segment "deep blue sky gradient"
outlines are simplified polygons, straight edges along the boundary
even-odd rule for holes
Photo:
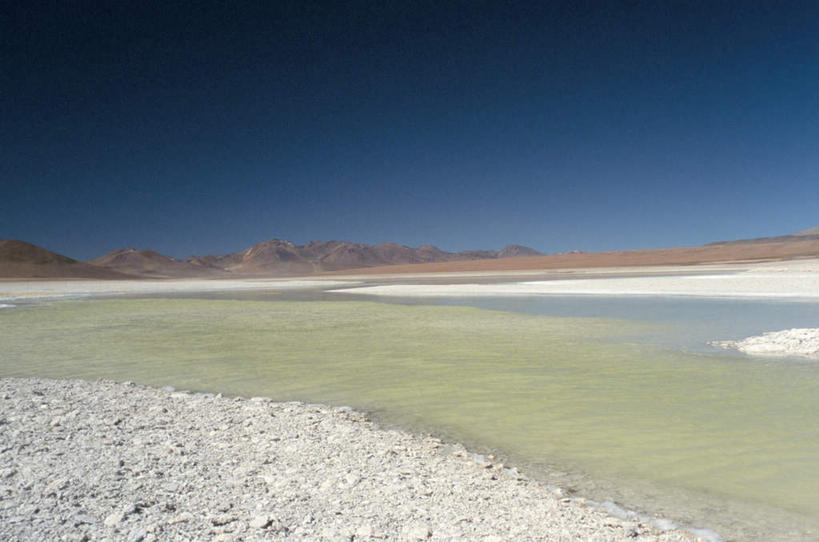
[[[450,2],[324,3],[279,1],[253,3],[5,2],[0,23],[0,238],[20,238],[82,260],[121,247],[152,248],[173,256],[233,252],[274,236],[300,243],[315,239],[434,244],[444,249],[495,248],[518,242],[547,252],[693,245],[717,240],[781,234],[819,225],[819,4],[812,2],[551,2]]]

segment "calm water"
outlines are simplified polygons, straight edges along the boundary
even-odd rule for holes
[[[592,497],[665,516],[696,526],[713,528],[730,539],[819,539],[819,383],[819,363],[793,359],[753,359],[705,347],[706,340],[732,338],[779,328],[819,326],[819,304],[657,299],[580,298],[476,299],[374,302],[315,293],[294,294],[226,294],[195,298],[77,300],[18,307],[0,311],[0,376],[101,377],[188,389],[352,405],[375,413],[383,421],[439,434],[500,455],[544,479]]]

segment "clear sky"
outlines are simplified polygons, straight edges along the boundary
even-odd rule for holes
[[[521,243],[546,252],[662,247],[786,233],[819,225],[819,2],[411,2],[276,2],[4,2],[0,15],[0,238],[20,238],[82,260],[122,247],[151,248],[173,256],[232,252],[273,237],[301,243],[316,239],[433,244],[449,251]]]

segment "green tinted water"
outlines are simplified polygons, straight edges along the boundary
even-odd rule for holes
[[[0,311],[0,375],[116,379],[188,389],[352,405],[378,414],[384,421],[437,432],[483,450],[495,450],[543,477],[597,498],[608,499],[745,539],[811,539],[818,532],[812,518],[819,516],[819,372],[813,363],[771,363],[735,358],[678,353],[622,339],[656,332],[656,326],[619,319],[554,317],[448,306],[405,306],[366,302],[161,299],[62,302]]]

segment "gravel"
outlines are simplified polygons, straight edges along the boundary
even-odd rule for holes
[[[549,540],[553,541],[696,540],[697,536],[667,523],[618,510],[618,518],[605,511],[607,507],[579,498],[569,498],[560,490],[529,479],[487,458],[471,454],[458,444],[448,444],[432,437],[382,429],[352,409],[296,403],[278,403],[265,398],[244,399],[149,388],[127,383],[0,378],[0,540],[123,540],[133,542],[160,540]]]

